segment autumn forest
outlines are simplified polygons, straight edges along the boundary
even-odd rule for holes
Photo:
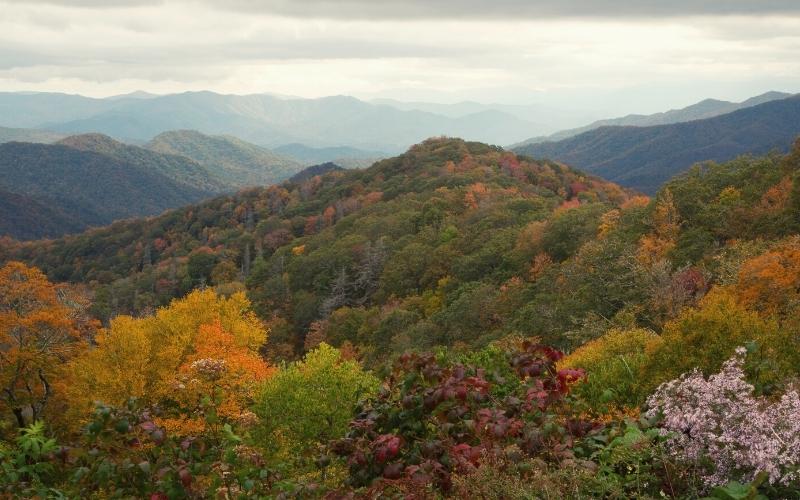
[[[649,197],[554,162],[533,159],[479,143],[435,137],[363,170],[333,170],[266,187],[248,189],[145,219],[132,219],[58,239],[21,242],[6,237],[0,246],[1,423],[0,480],[5,495],[26,497],[125,498],[355,497],[472,498],[790,497],[797,489],[800,396],[793,387],[798,374],[800,326],[800,141],[790,153],[695,165]]]

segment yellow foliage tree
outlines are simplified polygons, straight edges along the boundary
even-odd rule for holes
[[[79,417],[96,401],[119,406],[133,396],[146,404],[152,404],[175,396],[176,380],[198,359],[221,359],[226,366],[245,367],[250,370],[258,366],[256,378],[267,368],[255,362],[258,350],[266,341],[267,333],[250,308],[250,304],[243,293],[235,293],[229,298],[219,297],[211,290],[193,291],[183,299],[173,301],[169,307],[160,309],[152,316],[140,318],[121,316],[114,319],[108,329],[101,331],[96,340],[96,347],[74,361],[69,368],[69,399],[72,409]]]
[[[753,311],[748,310],[739,303],[734,292],[727,288],[718,287],[711,290],[700,302],[698,308],[686,309],[674,320],[665,325],[660,342],[648,345],[648,359],[643,376],[643,383],[651,390],[661,383],[675,378],[696,368],[708,374],[718,371],[724,361],[730,357],[738,346],[752,345],[758,347],[759,357],[769,365],[758,374],[761,379],[755,382],[768,383],[785,378],[787,373],[797,373],[797,342],[791,332],[781,328],[775,319],[765,318]]]
[[[614,209],[605,213],[601,216],[600,223],[598,227],[598,237],[603,238],[607,236],[619,223],[621,213],[619,209]]]

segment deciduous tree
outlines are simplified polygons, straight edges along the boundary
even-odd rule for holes
[[[39,270],[17,262],[10,262],[0,269],[0,389],[2,396],[0,407],[12,414],[18,426],[22,427],[40,418],[54,392],[54,386],[60,367],[78,353],[84,345],[78,320],[59,295],[58,291]]]

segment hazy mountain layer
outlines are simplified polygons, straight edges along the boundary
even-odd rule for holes
[[[763,154],[773,150],[786,151],[800,132],[800,95],[780,100],[772,101],[712,118],[668,125],[645,127],[603,127],[560,141],[529,145],[513,149],[518,153],[561,161],[620,184],[649,193],[655,192],[663,182],[697,162],[709,160],[726,161],[743,154]]]

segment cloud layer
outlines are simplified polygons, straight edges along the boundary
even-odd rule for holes
[[[196,4],[202,4],[222,10],[236,10],[286,16],[349,19],[386,19],[467,18],[534,19],[558,17],[602,17],[606,18],[667,16],[676,17],[699,15],[759,15],[800,13],[800,4],[794,0],[727,0],[723,1],[673,0],[433,0],[192,0]],[[88,8],[104,8],[150,6],[161,6],[172,2],[168,0],[11,0],[12,3],[35,3]]]
[[[141,89],[159,93],[206,89],[231,93],[269,92],[310,96],[341,94],[444,100],[557,101],[624,112],[656,110],[686,104],[703,97],[741,98],[767,88],[800,91],[800,1],[638,1],[408,0],[403,2],[374,0],[231,0],[224,2],[205,0],[76,0],[0,0],[0,90],[45,90],[107,95]],[[638,97],[636,89],[649,89],[649,96]]]

